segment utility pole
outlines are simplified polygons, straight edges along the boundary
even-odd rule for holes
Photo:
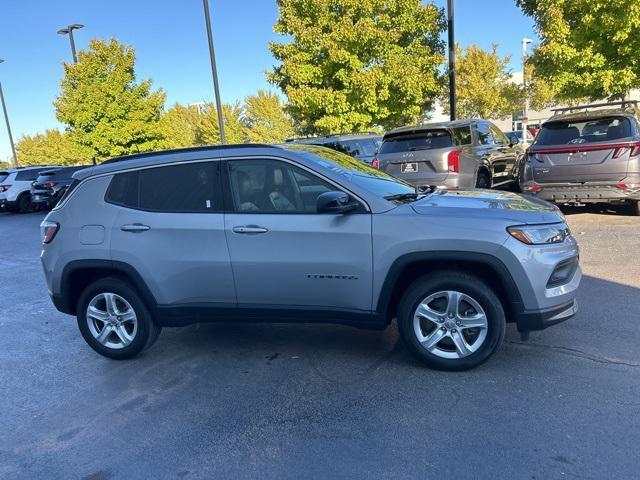
[[[8,114],[5,101],[1,81],[0,84],[0,102],[2,105],[5,121],[13,156],[13,166],[18,167],[19,165],[11,130],[10,125]],[[4,60],[0,58],[0,63],[4,63]]]
[[[208,0],[203,0],[205,18],[208,40],[210,58],[213,80],[216,105],[220,134],[220,141],[222,145],[226,144],[223,116],[219,89],[217,69],[216,65],[213,39],[210,16]]]
[[[449,63],[448,67],[449,81],[449,91],[450,113],[450,120],[456,120],[456,105],[457,101],[456,90],[455,52],[454,20],[454,0],[448,0],[448,19],[447,23],[448,27],[448,49]]]
[[[71,51],[72,53],[73,62],[77,64],[77,58],[74,39],[73,34],[73,30],[79,29],[85,26],[81,24],[73,24],[57,31],[58,34],[63,35],[69,35]]]
[[[531,39],[524,37],[522,40],[522,51],[523,83],[524,104],[523,109],[523,114],[521,119],[522,127],[522,143],[524,148],[526,148],[528,144],[527,136],[528,130],[528,121],[529,99],[527,82],[526,77],[527,46],[533,42]]]

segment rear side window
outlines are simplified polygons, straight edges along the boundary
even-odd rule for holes
[[[476,131],[478,139],[478,143],[481,145],[494,145],[494,139],[489,125],[485,123],[480,123],[476,125]]]
[[[454,146],[451,134],[448,130],[442,129],[429,130],[392,135],[385,137],[379,151],[380,154],[396,153],[443,148]]]
[[[16,181],[31,181],[36,180],[40,172],[36,169],[29,169],[31,170],[27,170],[19,171],[16,175]]]
[[[216,172],[217,167],[212,161],[152,168],[118,174],[114,176],[106,196],[107,202],[116,204],[131,208],[159,212],[205,213],[221,210],[218,200],[218,180]]]
[[[631,124],[628,118],[621,117],[606,118],[577,121],[554,121],[545,123],[535,140],[535,145],[551,145],[580,144],[598,142],[614,141],[626,138],[632,136]]]
[[[454,142],[456,146],[470,145],[472,142],[472,136],[470,127],[458,127],[453,129]]]

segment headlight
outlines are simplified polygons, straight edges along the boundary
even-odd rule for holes
[[[568,226],[565,224],[554,224],[552,225],[533,225],[508,227],[507,230],[511,236],[526,244],[535,245],[562,243],[570,233]]]

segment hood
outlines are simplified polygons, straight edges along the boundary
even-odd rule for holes
[[[523,224],[544,223],[554,223],[564,221],[564,217],[558,207],[535,197],[500,191],[472,189],[448,190],[437,190],[410,205],[418,214],[433,215],[468,216],[476,220],[480,218],[495,219],[501,219]]]

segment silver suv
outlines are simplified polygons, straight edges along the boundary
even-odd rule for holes
[[[59,311],[76,316],[80,331],[89,345],[100,354],[117,359],[132,357],[154,343],[162,327],[209,321],[332,322],[383,330],[395,317],[407,347],[432,368],[459,370],[473,367],[487,360],[503,342],[506,322],[514,322],[523,335],[567,319],[576,313],[575,293],[581,278],[577,244],[556,206],[510,193],[475,190],[416,192],[415,188],[344,154],[323,147],[291,144],[285,146],[251,145],[197,148],[137,155],[111,161],[77,172],[68,193],[41,224],[44,247],[41,257],[50,296]]]
[[[555,110],[558,114],[545,122],[528,152],[520,183],[522,191],[556,203],[594,203],[627,204],[631,213],[640,216],[640,124],[638,118],[637,101],[586,105]]]
[[[518,142],[509,140],[502,131],[490,122],[483,120],[459,120],[450,122],[432,123],[398,129],[388,132],[384,135],[382,144],[372,165],[387,173],[417,186],[437,186],[451,188],[486,188],[508,186],[518,179],[518,168],[523,154],[522,149],[516,146]]]

